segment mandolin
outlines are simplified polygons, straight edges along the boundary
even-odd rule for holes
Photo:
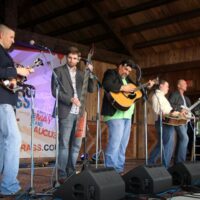
[[[128,110],[133,103],[137,100],[141,98],[143,95],[141,89],[149,86],[149,82],[146,83],[139,86],[134,85],[136,84],[131,83],[127,84],[129,85],[133,88],[133,92],[130,93],[126,92],[117,92],[119,93],[111,92],[107,93],[107,96],[113,106],[117,109],[124,111]],[[153,84],[158,84],[158,78],[151,80],[155,83]]]
[[[19,75],[18,74],[16,78],[6,79],[1,79],[0,81],[0,85],[1,85],[6,89],[13,93],[17,92],[17,91],[22,89],[23,88],[23,84],[27,79],[27,77]],[[28,68],[32,68],[32,69],[41,65],[43,65],[43,63],[42,59],[38,58],[33,62],[35,63]],[[23,67],[23,66],[18,64],[16,67]]]
[[[163,118],[163,124],[171,125],[174,126],[178,126],[187,124],[188,119],[186,117],[180,116],[165,115]]]

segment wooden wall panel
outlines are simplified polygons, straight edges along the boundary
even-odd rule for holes
[[[180,63],[189,62],[199,61],[200,59],[200,47],[198,46],[194,46],[192,47],[181,49],[172,49],[166,52],[160,53],[159,54],[153,53],[148,55],[144,57],[142,54],[142,56],[137,58],[137,61],[139,65],[143,68],[149,68],[154,66],[158,66],[158,67],[163,65]]]

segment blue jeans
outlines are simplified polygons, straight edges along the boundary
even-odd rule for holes
[[[187,132],[187,125],[182,125],[180,126],[176,126],[175,128],[177,135],[177,142],[175,156],[175,163],[184,162],[186,160],[187,148],[189,140]]]
[[[162,130],[163,130],[163,149],[163,153],[162,155],[163,159],[163,163],[166,168],[168,168],[170,165],[171,160],[173,152],[174,146],[174,127],[172,126],[163,124]],[[158,141],[155,147],[150,154],[148,164],[153,165],[155,165],[160,155],[160,121],[156,121],[155,124],[155,126],[157,134]]]
[[[75,128],[77,119],[77,115],[71,114],[70,113],[66,119],[59,119],[59,146],[58,165],[58,174],[59,178],[65,178],[69,176],[75,171],[75,167],[76,163],[79,153],[81,147],[82,139],[81,137],[75,137]]]
[[[21,134],[20,134],[16,120],[15,114],[12,106],[8,104],[0,104],[0,170],[1,174],[0,183],[0,191],[1,193],[6,195],[15,193],[19,190],[21,189],[21,188],[17,179],[19,168],[20,147],[21,145]]]
[[[105,163],[106,167],[114,167],[115,170],[119,173],[124,171],[125,157],[126,149],[129,141],[131,129],[131,120],[129,119],[117,119],[113,120],[110,120],[106,122],[108,126],[108,130],[109,134],[108,143],[105,154]]]

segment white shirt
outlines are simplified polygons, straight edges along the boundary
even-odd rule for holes
[[[152,97],[152,104],[153,110],[155,114],[155,118],[156,120],[158,119],[158,115],[160,115],[160,111],[162,111],[162,114],[169,114],[172,109],[172,108],[167,98],[166,98],[164,93],[160,90],[156,90],[154,95]]]
[[[72,86],[74,90],[74,97],[78,98],[76,97],[78,97],[76,87],[76,68],[71,68],[67,65],[71,79],[72,83]],[[78,114],[79,112],[79,107],[74,104],[73,103],[70,111],[70,113],[74,114]]]

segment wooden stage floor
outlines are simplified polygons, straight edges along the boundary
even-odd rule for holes
[[[33,185],[36,193],[43,193],[52,187],[54,179],[55,170],[53,164],[50,165],[52,166],[39,167],[35,167],[33,181]],[[149,195],[141,196],[143,195],[130,195],[125,198],[127,200],[131,200],[135,199],[142,200],[150,199],[154,200],[159,199],[171,199],[175,200],[196,199],[200,199],[200,194],[196,193],[187,192],[183,191],[180,191],[173,194],[169,194],[161,196],[161,197]],[[19,175],[19,180],[21,184],[23,190],[27,192],[30,187],[31,183],[31,169],[29,168],[20,168]],[[125,169],[125,173],[131,170],[140,165],[146,164],[144,160],[127,160],[126,163]],[[24,196],[4,198],[3,199],[7,200],[15,199],[17,200],[36,199],[47,200],[54,199],[56,198],[48,197],[37,197],[39,196],[32,197],[24,195]],[[80,162],[77,166],[77,170],[80,172],[82,168],[82,164]],[[94,164],[90,164],[92,168],[93,167],[96,167],[95,162]],[[98,167],[102,167],[104,165],[99,163]],[[71,199],[66,199],[69,200]]]

